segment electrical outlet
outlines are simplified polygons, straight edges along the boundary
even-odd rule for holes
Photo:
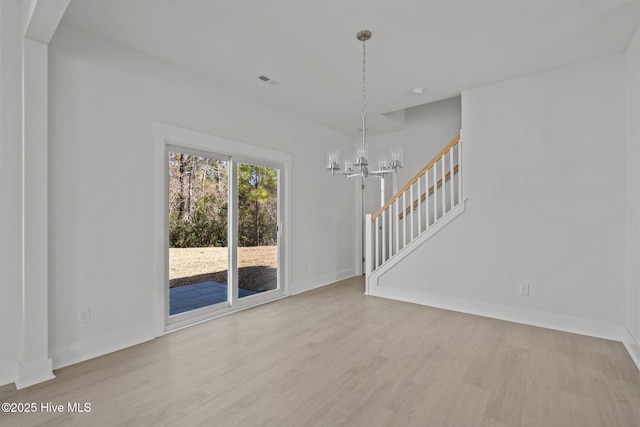
[[[520,285],[520,295],[523,296],[529,296],[529,286],[527,285]]]
[[[86,323],[90,321],[91,317],[90,308],[84,308],[79,310],[78,315],[78,323]]]

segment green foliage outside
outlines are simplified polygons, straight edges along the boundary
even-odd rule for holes
[[[169,220],[169,235],[171,247],[185,248],[188,247],[227,247],[227,204],[225,201],[217,210],[214,206],[215,201],[212,196],[208,195],[196,201],[196,206],[190,218],[180,218],[176,215],[170,215]]]
[[[169,232],[170,246],[179,248],[192,247],[227,247],[228,201],[228,165],[226,161],[170,152],[169,157]],[[272,168],[238,163],[238,234],[239,246],[264,246],[275,245],[277,241],[277,181],[278,171]]]
[[[239,246],[263,246],[276,245],[277,239],[277,170],[272,168],[245,164],[238,164],[238,207],[239,223],[238,242]]]

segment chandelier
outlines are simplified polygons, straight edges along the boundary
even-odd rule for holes
[[[382,177],[389,173],[397,173],[398,169],[402,167],[402,160],[403,154],[402,147],[398,146],[392,147],[389,154],[380,154],[377,158],[378,162],[377,166],[378,170],[369,170],[369,148],[366,139],[366,134],[367,130],[366,123],[367,114],[366,105],[366,51],[365,42],[370,39],[372,35],[370,31],[363,30],[357,33],[356,38],[362,42],[362,138],[361,144],[356,144],[355,149],[355,156],[344,160],[344,170],[340,169],[340,152],[338,149],[330,150],[327,154],[328,164],[326,169],[331,171],[332,176],[337,173],[348,176],[346,178],[360,177],[365,178],[371,175]]]

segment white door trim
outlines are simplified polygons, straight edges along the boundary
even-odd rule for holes
[[[245,308],[289,295],[290,259],[290,242],[289,223],[291,204],[291,185],[290,181],[292,158],[290,154],[234,140],[158,122],[152,122],[153,146],[153,225],[154,234],[152,251],[154,261],[153,280],[154,331],[156,336],[161,336],[167,331],[187,326],[181,322],[177,322],[167,327],[166,317],[168,302],[168,290],[167,281],[168,257],[166,249],[168,245],[167,191],[168,181],[166,164],[166,151],[168,146],[174,146],[240,158],[244,161],[250,161],[268,166],[272,165],[280,170],[281,199],[284,206],[280,211],[282,227],[281,243],[282,253],[279,273],[283,294],[256,296],[245,303],[239,301],[237,305],[211,313],[198,314],[189,320],[190,324],[216,317]]]

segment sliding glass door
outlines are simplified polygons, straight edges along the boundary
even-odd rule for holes
[[[229,250],[228,246],[229,158],[177,148],[168,151],[169,253],[169,316],[216,305],[223,307],[228,303],[228,284]]]
[[[278,208],[278,169],[270,167],[247,163],[237,163],[238,199],[237,207],[238,221],[237,253],[238,265],[238,297],[242,298],[252,295],[278,289],[278,225],[279,221]]]
[[[169,323],[261,302],[271,294],[282,293],[279,276],[280,256],[279,244],[280,230],[280,168],[253,160],[242,159],[176,146],[167,146],[168,182],[168,302],[167,306]]]

